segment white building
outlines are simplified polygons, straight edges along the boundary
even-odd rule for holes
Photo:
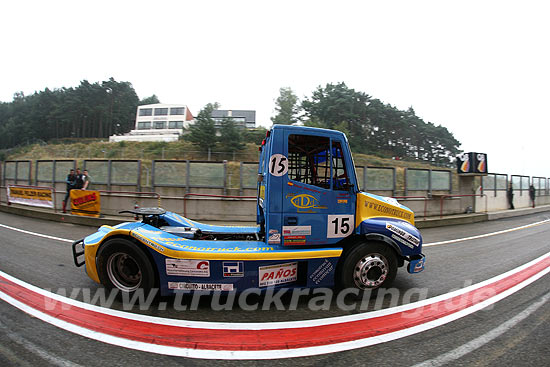
[[[130,141],[136,141],[140,142],[147,141],[163,141],[168,142],[173,141],[177,141],[183,132],[182,129],[187,127],[194,122],[194,118],[187,106],[179,104],[152,104],[139,106],[138,105],[135,124],[135,129],[124,135],[114,135],[109,138],[109,142]]]

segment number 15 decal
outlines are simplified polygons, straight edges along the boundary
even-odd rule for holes
[[[270,157],[269,166],[269,171],[271,175],[280,177],[286,174],[288,170],[288,158],[281,154],[274,154]]]
[[[327,232],[327,238],[342,238],[347,236],[351,234],[355,228],[354,215],[328,215]]]

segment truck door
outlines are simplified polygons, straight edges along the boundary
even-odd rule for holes
[[[288,161],[288,174],[283,176],[282,231],[282,239],[285,246],[333,244],[353,233],[355,229],[355,216],[356,189],[354,169],[347,143],[343,135],[332,135],[328,133],[319,136],[319,131],[308,134],[307,129],[298,131],[286,131],[285,138],[285,150]]]

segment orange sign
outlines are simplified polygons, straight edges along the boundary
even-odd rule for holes
[[[74,189],[70,191],[71,203],[71,209],[72,213],[77,215],[95,217],[99,217],[100,213],[100,195],[99,191],[79,190]]]

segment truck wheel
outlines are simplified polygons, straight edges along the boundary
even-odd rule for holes
[[[355,245],[344,256],[343,263],[340,269],[340,283],[343,288],[357,288],[361,290],[372,290],[389,287],[395,278],[397,273],[397,261],[396,256],[393,250],[387,246],[376,242],[363,242]]]
[[[128,240],[120,238],[115,238],[104,243],[100,248],[97,255],[97,265],[99,278],[102,284],[107,288],[111,289],[116,288],[123,292],[133,293],[139,289],[143,289],[146,297],[155,285],[155,273],[148,257],[137,245]]]

